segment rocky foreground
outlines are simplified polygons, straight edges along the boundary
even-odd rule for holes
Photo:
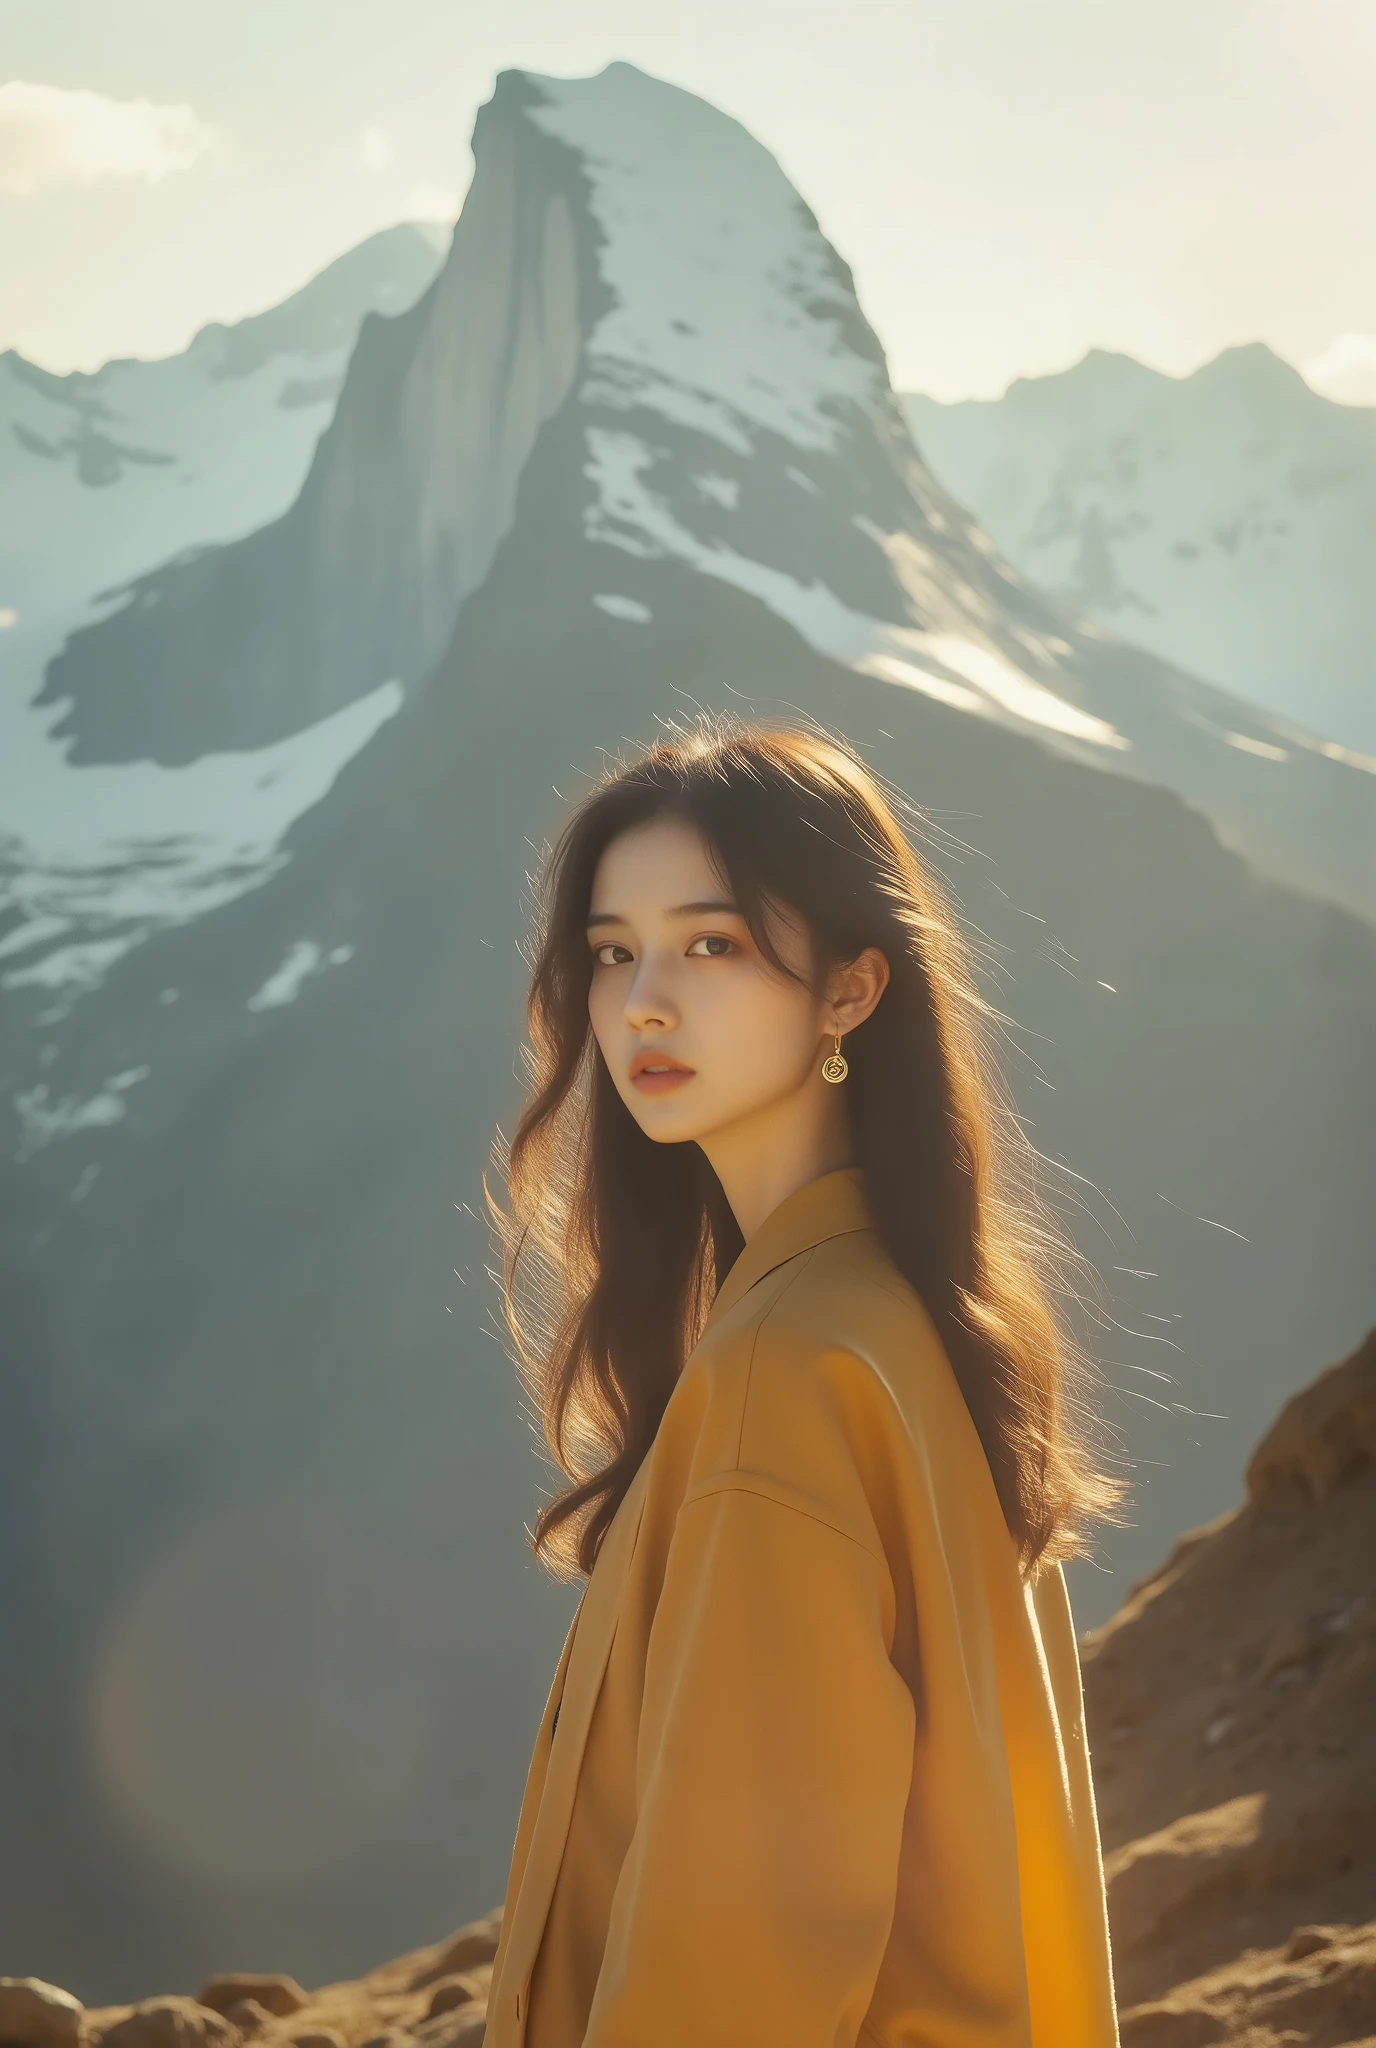
[[[1350,1359],[1328,1371],[1287,1405],[1249,1463],[1245,1505],[1178,1542],[1160,1569],[1133,1590],[1118,1616],[1082,1642],[1087,1709],[1105,1852],[1124,2048],[1196,2048],[1233,2041],[1251,2048],[1329,2048],[1376,2041],[1376,1331]]]
[[[1251,1459],[1244,1506],[1178,1542],[1160,1569],[1133,1590],[1119,1615],[1083,1642],[1086,1699],[1099,1795],[1125,2048],[1202,2048],[1228,2042],[1251,2048],[1376,2048],[1376,1480],[1376,1331],[1357,1352],[1291,1401]],[[155,1997],[132,2007],[87,2009],[63,1990],[29,1979],[0,1979],[0,2048],[479,2048],[501,1915],[494,1913],[442,1942],[383,1965],[360,1979],[307,1992],[288,1976],[239,1973],[212,1978],[195,1997]]]

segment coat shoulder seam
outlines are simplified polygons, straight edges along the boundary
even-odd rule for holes
[[[815,1509],[786,1498],[782,1487],[776,1488],[736,1467],[686,1494],[678,1507],[680,1515],[691,1505],[725,1494],[745,1493],[821,1526],[859,1549],[887,1571],[888,1561],[883,1552],[851,1530]]]

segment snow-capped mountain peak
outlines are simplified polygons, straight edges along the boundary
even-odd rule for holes
[[[759,602],[829,661],[1112,771],[1180,790],[1260,864],[1356,905],[1364,901],[1362,764],[1245,704],[1165,671],[1148,686],[1106,637],[1027,586],[918,459],[846,266],[768,151],[725,113],[624,63],[584,80],[504,73],[474,132],[475,176],[447,258],[426,298],[400,320],[373,322],[350,361],[340,401],[289,510],[271,524],[332,399],[283,405],[283,392],[342,360],[341,334],[387,284],[384,237],[279,309],[227,332],[207,329],[187,356],[164,365],[116,365],[95,387],[101,406],[157,374],[183,411],[253,403],[295,450],[259,463],[252,436],[225,428],[227,454],[171,491],[165,463],[128,464],[114,495],[65,481],[77,518],[10,519],[9,565],[34,563],[15,629],[0,636],[10,761],[25,761],[10,808],[4,986],[57,992],[43,1014],[98,983],[133,942],[273,872],[291,815],[255,791],[321,790],[433,669],[511,529],[528,466],[553,421],[577,453],[564,514],[609,566],[596,574],[598,608],[626,623],[653,623],[654,603],[634,585],[634,565],[672,564]],[[120,588],[59,654],[55,640],[93,593],[93,565]],[[83,581],[45,600],[42,563],[75,561]],[[26,480],[60,473],[17,438]],[[50,542],[84,522],[96,538],[83,554]],[[130,448],[176,446],[149,423],[128,434]],[[223,832],[204,793],[225,791]],[[24,404],[53,404],[28,378]],[[73,822],[67,859],[53,842]]]
[[[751,429],[763,429],[808,450],[835,448],[837,407],[856,406],[876,413],[888,396],[881,350],[856,305],[852,279],[772,155],[741,125],[708,103],[617,62],[590,80],[531,79],[545,102],[530,109],[533,123],[577,151],[588,180],[590,209],[600,234],[598,269],[613,298],[586,341],[584,398],[617,409],[648,408],[674,423],[704,431],[738,454],[749,453]]]

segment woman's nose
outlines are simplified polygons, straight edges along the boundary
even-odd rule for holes
[[[641,961],[627,998],[626,1009],[627,1021],[633,1029],[641,1031],[654,1028],[665,1030],[674,1028],[678,1021],[678,1011],[663,972],[655,961],[647,957]]]

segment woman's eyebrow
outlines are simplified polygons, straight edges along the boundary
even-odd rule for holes
[[[671,917],[681,917],[728,913],[732,915],[740,915],[738,907],[734,902],[724,899],[711,899],[688,903],[670,908],[665,914]],[[629,922],[623,914],[610,911],[589,913],[586,923],[589,930],[596,926]]]

